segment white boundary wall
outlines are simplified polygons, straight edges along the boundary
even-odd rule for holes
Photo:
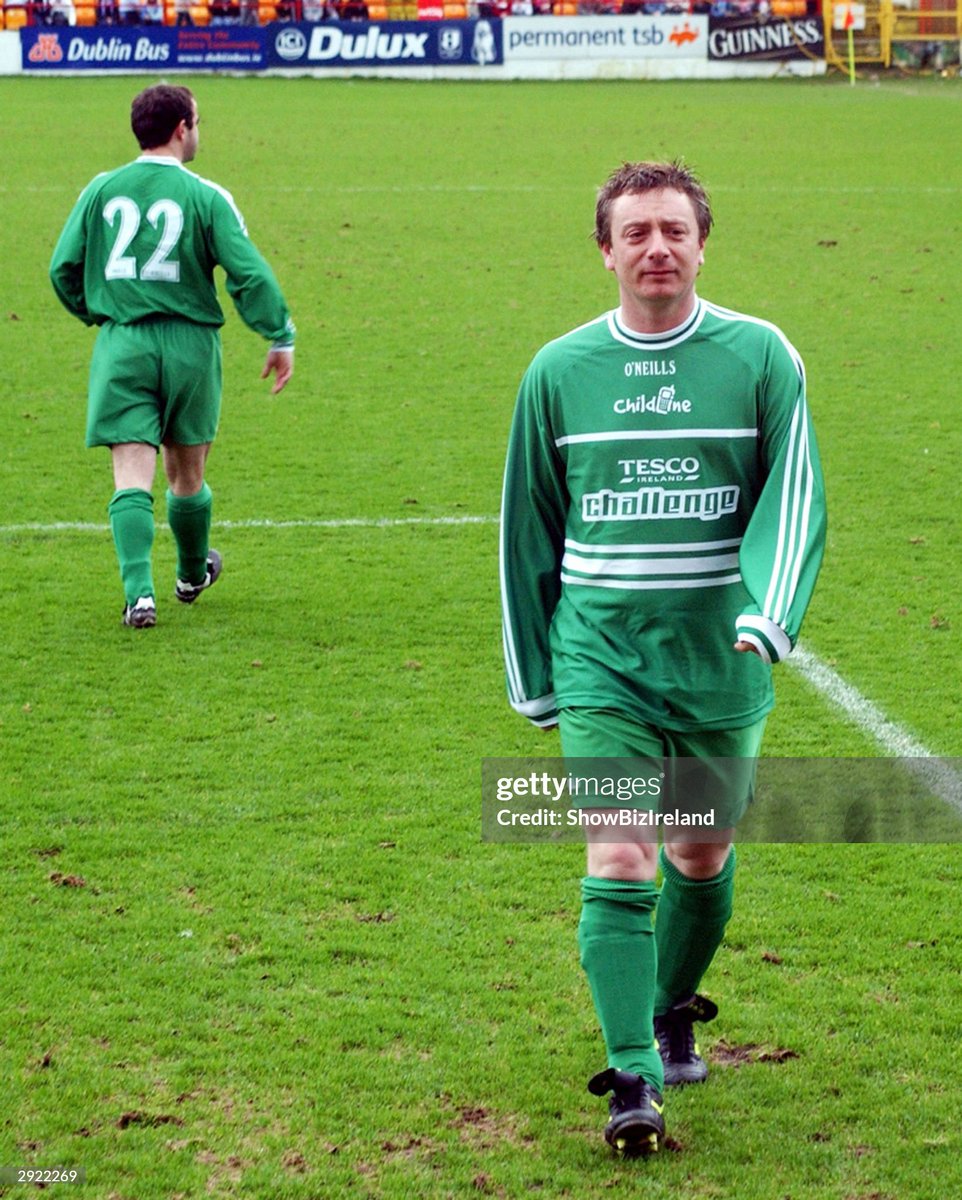
[[[0,75],[12,75],[21,73],[21,55],[19,34],[15,31],[0,31]]]
[[[292,77],[341,78],[371,77],[426,80],[469,80],[474,82],[524,80],[574,81],[579,80],[704,80],[809,77],[826,74],[825,62],[796,61],[779,63],[769,62],[711,62],[699,59],[657,60],[610,60],[592,61],[563,60],[506,64],[486,68],[483,74],[476,70],[452,67],[431,67],[399,69],[371,68],[313,70],[309,69],[275,69],[264,74]]]

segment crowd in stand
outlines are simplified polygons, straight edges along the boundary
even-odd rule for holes
[[[80,22],[112,26],[193,25],[197,17],[207,24],[229,24],[256,25],[262,23],[263,7],[259,0],[4,0],[0,0],[5,10],[20,10],[26,17],[26,24],[64,26],[78,23],[78,10],[91,12],[92,20]],[[368,5],[362,0],[276,0],[271,11],[271,18],[280,21],[303,21],[314,22],[368,18]]]
[[[269,20],[317,22],[370,19],[368,0],[276,0],[266,13],[262,0],[6,0],[5,11],[18,10],[22,17],[16,24],[71,25],[78,22],[78,9],[90,15],[79,23],[105,25],[193,25],[197,20],[205,24],[257,25]],[[562,3],[557,0],[466,0],[464,16],[491,18],[512,16],[565,14],[602,15],[615,13],[649,15],[698,13],[718,16],[755,15],[763,19],[770,14],[797,17],[819,11],[819,0],[578,0]],[[395,13],[387,2],[388,16],[412,16],[407,10]]]

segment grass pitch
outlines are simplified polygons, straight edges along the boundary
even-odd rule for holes
[[[556,752],[556,743],[509,713],[502,693],[495,558],[501,463],[517,380],[537,346],[615,303],[589,236],[595,186],[624,158],[684,155],[710,183],[716,214],[701,292],[779,323],[803,353],[831,496],[830,551],[804,636],[810,648],[933,753],[959,755],[958,459],[962,448],[956,365],[962,92],[958,81],[505,85],[195,79],[204,124],[196,169],[231,189],[284,286],[300,329],[296,379],[276,400],[257,379],[264,350],[231,314],[225,331],[226,409],[209,469],[226,568],[219,586],[188,609],[163,596],[155,631],[125,631],[105,511],[109,488],[106,454],[81,449],[89,333],[60,310],[45,278],[50,250],[77,192],[93,173],[133,156],[126,106],[142,80],[0,80],[7,170],[0,188],[0,330],[6,415],[0,457],[0,586],[6,653],[0,696],[3,777],[0,1166],[83,1166],[95,1200],[404,1198],[482,1195],[599,1198],[626,1187],[657,1200],[916,1200],[960,1191],[958,854],[954,847],[743,847],[736,914],[705,986],[723,1010],[706,1039],[715,1068],[707,1086],[668,1097],[671,1150],[650,1163],[615,1163],[599,1138],[605,1112],[583,1087],[603,1052],[574,946],[580,850],[480,844],[480,758]],[[873,755],[878,745],[786,666],[765,749],[777,755]],[[173,588],[173,545],[159,533],[156,574]]]

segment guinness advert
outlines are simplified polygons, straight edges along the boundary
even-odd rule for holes
[[[710,16],[709,21],[708,54],[711,61],[764,61],[801,59],[811,57],[822,58],[825,52],[824,29],[821,19],[813,16],[790,20],[773,17],[742,16],[724,17]]]

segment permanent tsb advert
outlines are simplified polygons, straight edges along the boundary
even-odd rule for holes
[[[311,24],[275,23],[267,26],[153,27],[26,27],[21,30],[22,62],[24,71],[135,70],[159,67],[168,70],[263,70],[271,68],[485,66],[502,63],[501,21],[464,21],[442,22],[354,22]]]
[[[708,17],[701,15],[680,14],[676,16],[646,16],[642,15],[575,18],[510,18],[504,21],[504,62],[535,61],[678,59],[705,59],[707,55]]]

